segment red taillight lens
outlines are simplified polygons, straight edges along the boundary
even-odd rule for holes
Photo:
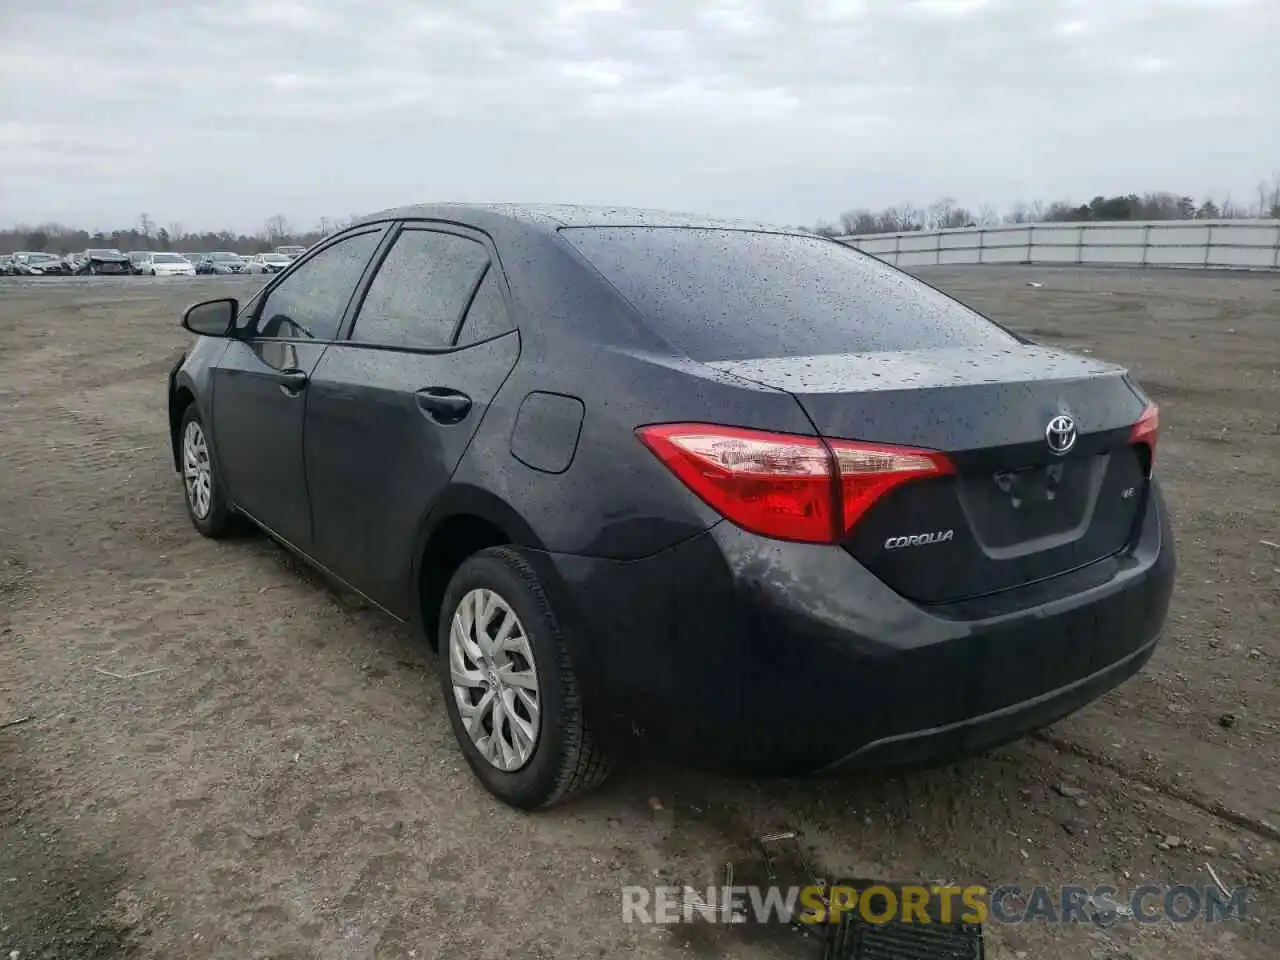
[[[704,424],[667,424],[640,428],[636,435],[689,488],[722,515],[747,530],[772,538],[815,543],[832,543],[842,538],[873,503],[904,481],[953,472],[945,455],[926,451],[823,439]]]
[[[1133,426],[1130,436],[1130,443],[1134,445],[1141,444],[1147,445],[1149,449],[1149,464],[1153,467],[1155,456],[1159,425],[1159,407],[1153,404],[1147,407],[1138,422]]]
[[[844,533],[848,533],[869,508],[891,490],[909,481],[954,473],[953,465],[945,455],[937,452],[835,440],[829,442],[835,457],[839,473]]]
[[[722,515],[747,530],[772,538],[828,543],[836,526],[836,502],[830,451],[819,438],[774,434],[729,427],[694,424],[676,424],[641,427],[637,435],[682,482]]]

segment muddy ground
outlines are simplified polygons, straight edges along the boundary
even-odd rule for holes
[[[455,749],[427,653],[405,630],[334,594],[264,537],[212,544],[190,528],[167,451],[164,373],[187,339],[175,322],[181,306],[219,291],[248,291],[242,279],[0,282],[0,722],[32,717],[0,731],[0,958],[160,958],[817,957],[816,948],[788,933],[754,937],[738,928],[624,926],[620,885],[715,881],[727,859],[746,860],[752,835],[786,826],[803,830],[828,872],[897,879],[1133,886],[1208,882],[1207,862],[1227,884],[1253,887],[1249,919],[1220,924],[988,927],[988,956],[999,958],[1273,958],[1280,955],[1280,628],[1280,276],[976,267],[924,272],[929,280],[1031,336],[1130,364],[1163,408],[1159,464],[1176,517],[1180,567],[1175,603],[1161,649],[1143,674],[1047,733],[963,765],[905,777],[748,783],[638,762],[581,803],[532,817],[497,806],[471,779]]]

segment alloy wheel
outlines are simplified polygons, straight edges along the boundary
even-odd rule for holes
[[[183,474],[189,506],[197,519],[203,520],[208,517],[212,502],[212,469],[205,437],[200,422],[190,421],[185,428],[183,442]]]
[[[541,731],[539,681],[530,642],[521,621],[509,604],[493,590],[478,588],[465,593],[454,612],[449,635],[449,657],[452,688],[463,725],[481,756],[499,771],[512,772],[524,767],[532,757]]]

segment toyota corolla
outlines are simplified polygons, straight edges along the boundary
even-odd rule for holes
[[[492,794],[521,809],[546,806],[601,781],[626,738],[637,735],[679,757],[745,770],[786,773],[941,762],[1010,741],[1076,710],[1137,672],[1152,654],[1169,604],[1175,560],[1167,513],[1155,476],[1158,411],[1124,368],[1033,344],[911,276],[838,242],[784,229],[636,211],[560,207],[447,205],[399,209],[370,217],[313,247],[244,304],[228,297],[192,306],[182,321],[198,338],[169,376],[172,455],[196,529],[221,538],[246,519],[388,613],[421,629],[438,656],[446,710],[466,761]]]

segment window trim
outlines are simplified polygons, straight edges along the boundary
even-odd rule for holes
[[[492,262],[486,262],[485,266],[476,277],[453,327],[450,338],[450,346],[456,348],[468,314],[482,285],[492,266]]]
[[[358,286],[344,322],[332,344],[355,348],[425,355],[439,355],[453,353],[515,333],[518,329],[507,279],[494,243],[486,233],[464,224],[443,220],[412,219],[399,221],[391,225],[388,234]],[[403,233],[412,231],[449,234],[478,242],[484,247],[488,257],[487,265],[480,272],[457,318],[448,345],[436,347],[425,347],[352,340],[351,336],[372,283],[398,239]],[[482,282],[496,266],[497,271],[495,275],[512,328],[495,336],[462,345],[457,344],[468,313]]]
[[[454,349],[466,349],[493,341],[517,332],[519,327],[515,320],[515,313],[512,306],[512,299],[507,288],[505,278],[500,268],[494,276],[509,324],[508,330],[466,343],[458,343],[472,307],[484,282],[492,271],[494,264],[490,265],[478,280],[455,331],[453,341]]]
[[[385,251],[393,223],[389,221],[375,221],[354,226],[331,237],[307,251],[305,255],[292,262],[289,267],[277,275],[254,295],[254,306],[243,339],[251,343],[294,342],[299,338],[267,337],[259,335],[258,330],[262,310],[273,292],[300,267],[325,251],[344,241],[368,234],[381,234],[370,255],[348,301],[332,338],[308,340],[304,342],[315,344],[331,344],[339,341],[349,325],[356,297],[363,289],[374,265],[380,263]]]

